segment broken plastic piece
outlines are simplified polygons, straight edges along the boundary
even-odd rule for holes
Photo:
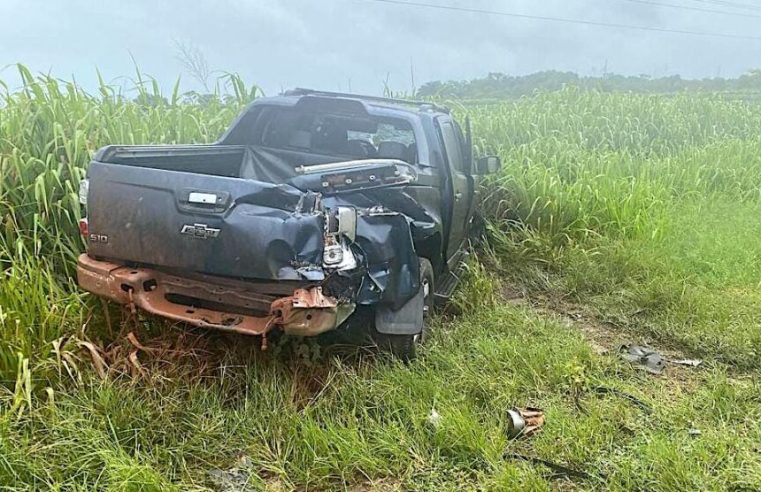
[[[432,426],[435,428],[439,427],[443,419],[443,417],[437,412],[435,408],[432,408],[430,413],[427,418],[427,422]]]

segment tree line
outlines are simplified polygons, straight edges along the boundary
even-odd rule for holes
[[[567,86],[575,86],[582,89],[609,92],[663,93],[673,93],[686,91],[717,92],[761,93],[761,70],[752,70],[736,78],[726,78],[718,77],[699,79],[686,79],[676,75],[661,77],[653,77],[646,75],[629,76],[616,74],[605,74],[601,76],[583,76],[576,73],[550,70],[515,76],[502,73],[490,73],[485,77],[462,81],[434,81],[423,84],[416,92],[416,96],[421,97],[494,98],[516,98],[534,93],[536,91],[555,91]]]

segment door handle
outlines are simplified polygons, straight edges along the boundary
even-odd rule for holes
[[[460,192],[456,192],[454,195],[456,201],[459,201],[462,197],[462,193]]]
[[[211,214],[219,214],[226,211],[230,202],[230,193],[226,191],[211,191],[191,189],[183,189],[176,192],[176,196],[179,209],[192,213]]]

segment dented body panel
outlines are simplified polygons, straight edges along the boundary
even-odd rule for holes
[[[88,200],[88,217],[91,231],[108,237],[108,242],[89,243],[88,251],[93,257],[114,258],[129,262],[183,269],[212,275],[275,280],[293,280],[302,278],[310,268],[322,280],[321,272],[317,266],[321,264],[323,228],[322,215],[315,210],[316,195],[302,192],[288,185],[277,185],[250,180],[108,164],[95,161],[89,167],[90,193]],[[202,192],[222,197],[214,207],[188,202],[189,194]],[[218,231],[214,238],[206,238],[191,234],[182,234],[183,227],[197,225]]]

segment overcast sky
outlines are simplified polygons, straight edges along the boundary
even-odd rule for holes
[[[198,88],[177,57],[177,42],[197,48],[213,70],[237,72],[270,95],[293,86],[381,93],[385,79],[394,90],[410,90],[412,65],[416,84],[439,79],[469,79],[495,72],[523,74],[546,69],[570,70],[586,74],[599,74],[607,64],[608,71],[627,74],[680,75],[687,77],[734,76],[761,66],[761,40],[731,39],[598,27],[383,3],[371,0],[318,0],[84,1],[0,0],[0,67],[20,62],[39,72],[49,72],[61,78],[75,77],[83,86],[94,87],[96,66],[109,82],[134,73],[132,55],[142,70],[168,88],[181,73],[184,89]],[[742,9],[723,5],[717,0],[417,0],[421,2],[526,14],[675,29],[761,36],[761,0],[734,0],[730,3],[758,7]],[[739,13],[735,16],[665,7],[664,3]],[[16,85],[15,67],[0,71],[0,79]]]

